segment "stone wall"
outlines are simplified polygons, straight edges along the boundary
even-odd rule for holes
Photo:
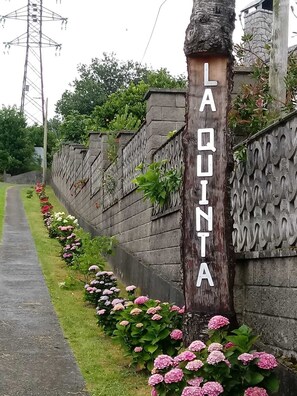
[[[32,172],[28,172],[21,174],[12,176],[9,174],[5,174],[4,178],[4,182],[16,184],[28,184],[35,185],[37,181],[38,182],[42,182],[42,172],[40,171],[30,171]]]

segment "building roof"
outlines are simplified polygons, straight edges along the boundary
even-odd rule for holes
[[[255,7],[257,8],[264,3],[266,3],[266,6],[268,6],[267,10],[268,9],[272,9],[273,2],[268,0],[255,0],[251,2],[245,7],[245,8],[241,10],[241,12],[245,12],[249,10],[251,8]],[[265,4],[264,5],[264,9],[266,9]]]

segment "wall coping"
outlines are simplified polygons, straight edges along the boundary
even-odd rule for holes
[[[185,94],[187,93],[187,89],[183,88],[178,89],[178,88],[173,89],[171,88],[150,88],[146,93],[143,99],[144,100],[148,100],[151,95],[154,94],[169,94],[173,95],[180,94]]]

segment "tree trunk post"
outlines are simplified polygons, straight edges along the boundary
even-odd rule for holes
[[[271,96],[275,99],[273,105],[274,109],[280,111],[282,107],[286,102],[286,87],[285,78],[287,74],[288,58],[288,32],[290,0],[273,0],[273,24],[272,41],[270,57],[269,82]]]
[[[235,0],[194,0],[190,23],[187,29],[184,49],[187,58],[188,74],[187,117],[183,140],[184,161],[185,169],[183,187],[182,230],[181,252],[184,278],[184,294],[186,311],[184,325],[184,332],[186,344],[204,335],[208,321],[213,315],[220,314],[229,318],[232,323],[236,322],[233,303],[234,257],[232,243],[232,222],[230,210],[230,191],[229,178],[233,168],[232,139],[227,127],[227,115],[230,102],[230,94],[232,86],[232,36],[235,18]]]

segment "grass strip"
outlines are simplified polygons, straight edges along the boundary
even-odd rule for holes
[[[6,197],[6,192],[8,188],[9,186],[10,188],[10,184],[0,182],[0,242],[2,241],[3,229],[4,219],[5,215]]]
[[[59,256],[60,246],[57,241],[48,237],[47,231],[43,224],[38,197],[34,194],[31,199],[26,198],[26,193],[23,188],[22,197],[27,217],[36,247],[39,259],[52,301],[61,324],[65,337],[69,342],[86,383],[87,389],[92,396],[144,396],[150,393],[147,383],[147,376],[135,372],[129,365],[130,361],[123,356],[123,350],[111,338],[106,336],[96,324],[95,309],[83,301],[83,284],[79,279],[79,274],[69,269]],[[55,211],[66,211],[58,201],[49,186],[46,191],[49,196]],[[65,281],[70,287],[66,289],[60,286]]]

